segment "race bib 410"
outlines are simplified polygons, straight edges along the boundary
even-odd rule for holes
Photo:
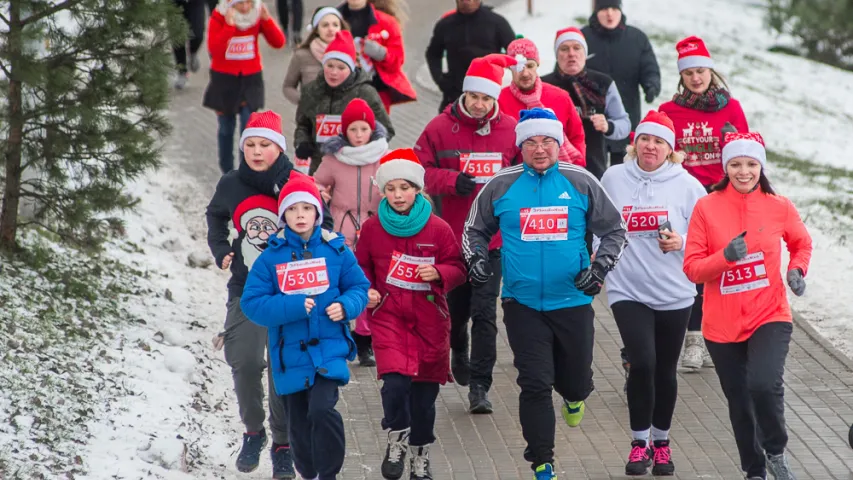
[[[543,207],[525,208],[520,210],[521,239],[524,241],[554,241],[567,240],[568,224],[568,206],[554,206],[552,207]]]

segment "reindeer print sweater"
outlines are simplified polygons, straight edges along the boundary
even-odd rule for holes
[[[664,112],[673,120],[676,136],[676,150],[681,151],[685,154],[685,161],[683,165],[687,171],[700,181],[707,189],[712,185],[720,181],[724,176],[721,158],[722,146],[722,138],[721,129],[728,121],[740,132],[749,132],[746,118],[739,102],[732,98],[726,106],[719,111],[711,112],[687,108],[676,104],[672,101],[662,104],[659,108],[660,112]]]

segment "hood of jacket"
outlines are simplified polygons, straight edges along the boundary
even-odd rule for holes
[[[333,155],[346,147],[353,148],[360,148],[352,146],[346,137],[345,131],[336,137],[329,140],[323,144],[321,150],[324,155]],[[381,122],[377,121],[375,123],[376,127],[371,134],[368,144],[376,141],[380,139],[387,139],[387,129]]]
[[[597,14],[593,13],[589,19],[589,27],[602,37],[611,38],[619,37],[627,28],[627,16],[623,13],[620,23],[614,29],[608,29],[603,26],[597,18]]]
[[[645,199],[650,199],[654,197],[655,190],[664,186],[668,182],[687,172],[681,165],[666,161],[656,170],[652,172],[648,172],[641,169],[638,164],[637,159],[625,160],[625,171],[628,178],[635,186],[632,196],[633,199],[638,199],[641,195]]]
[[[267,248],[274,250],[278,250],[287,247],[295,249],[311,249],[315,248],[323,243],[325,243],[337,250],[340,250],[345,247],[345,241],[344,237],[320,227],[315,227],[311,237],[306,241],[296,233],[292,231],[289,227],[285,227],[269,239]]]

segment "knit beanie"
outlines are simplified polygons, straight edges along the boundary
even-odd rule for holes
[[[519,62],[519,55],[525,60],[518,63],[526,63],[527,60],[533,60],[538,64],[540,63],[540,59],[538,49],[534,42],[529,39],[521,37],[523,38],[518,38],[510,43],[507,48],[507,55],[513,57]]]
[[[330,14],[337,16],[343,24],[343,17],[341,13],[337,8],[333,7],[319,7],[314,13],[312,17],[311,26],[312,28],[316,29],[323,17]]]
[[[367,123],[372,130],[376,130],[375,119],[375,114],[369,106],[366,101],[360,98],[355,98],[348,103],[341,116],[342,132],[345,135],[350,124],[356,121],[363,121]]]
[[[616,8],[621,10],[622,6],[621,0],[595,0],[594,5],[594,11],[597,12],[604,9],[611,8]]]
[[[550,137],[557,141],[558,145],[562,147],[565,137],[563,129],[563,125],[557,118],[552,109],[548,108],[535,108],[527,110],[520,110],[520,117],[515,129],[516,135],[516,145],[519,146],[528,139],[535,136],[543,136]]]
[[[761,165],[763,170],[766,165],[766,153],[764,141],[761,135],[756,132],[743,133],[733,132],[727,132],[724,137],[725,145],[722,151],[722,160],[724,173],[726,170],[728,162],[734,158],[741,157],[748,157],[757,160]]]
[[[329,59],[335,59],[344,63],[349,67],[351,71],[355,71],[355,66],[356,52],[353,38],[351,33],[345,30],[341,30],[336,33],[335,38],[328,45],[322,58],[323,66]]]
[[[314,225],[322,225],[323,215],[323,208],[320,194],[313,178],[293,170],[290,175],[289,180],[286,182],[279,195],[278,204],[279,227],[284,228],[286,224],[284,217],[285,211],[291,206],[296,203],[303,202],[313,205],[317,210],[317,217]]]
[[[678,55],[677,65],[680,72],[689,68],[714,68],[715,64],[704,42],[700,37],[692,36],[682,40],[677,43],[676,48]]]
[[[675,150],[675,130],[673,122],[666,113],[650,110],[644,119],[638,125],[634,133],[634,138],[639,135],[644,134],[655,136],[661,138],[666,141],[673,150]]]
[[[472,61],[468,69],[463,82],[463,92],[474,92],[484,94],[496,99],[499,97],[502,88],[503,74],[503,70],[508,67],[515,66],[518,61],[514,58],[503,54],[490,54],[483,57],[477,58]]]
[[[263,112],[255,112],[251,113],[249,120],[241,135],[239,146],[240,150],[243,151],[243,145],[246,139],[250,137],[260,137],[265,138],[277,144],[283,152],[286,151],[286,141],[282,131],[282,121],[280,115],[270,110]]]
[[[380,159],[380,165],[376,174],[376,181],[380,192],[384,192],[385,185],[390,181],[398,179],[406,180],[414,184],[420,189],[424,189],[424,181],[425,171],[413,149],[407,148],[393,150]]]

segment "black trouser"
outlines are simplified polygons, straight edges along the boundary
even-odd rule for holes
[[[206,3],[208,8],[209,14],[213,14],[212,13],[218,4],[220,0],[206,0]]]
[[[655,310],[639,302],[627,301],[620,301],[613,304],[611,308],[630,362],[630,372],[627,382],[627,394],[631,431],[646,431],[652,426],[662,430],[669,430],[677,399],[677,365],[692,307],[665,311]]]
[[[776,322],[763,325],[756,330],[748,340],[737,343],[717,343],[706,340],[707,348],[715,364],[715,368],[728,403],[730,418],[741,461],[741,467],[748,476],[765,476],[765,451],[769,456],[783,453],[788,441],[784,413],[784,389],[783,382],[784,368],[792,332],[792,322]]]
[[[303,18],[303,0],[276,0],[277,9],[283,31],[287,34],[289,23],[289,14],[288,4],[289,2],[292,10],[292,27],[290,31],[290,35],[299,35],[301,38],[301,33]]]
[[[342,469],[345,453],[345,435],[342,417],[335,407],[339,397],[337,382],[318,375],[312,388],[284,397],[287,407],[290,424],[290,441],[295,466],[300,475],[305,478],[314,478],[318,476],[320,480],[332,480]]]
[[[497,334],[496,317],[497,299],[499,295],[502,273],[500,248],[489,251],[489,264],[494,274],[486,284],[479,288],[473,288],[468,281],[448,293],[447,297],[451,323],[450,345],[452,350],[467,353],[469,344],[468,325],[469,317],[472,321],[470,362],[471,376],[470,383],[482,385],[488,391],[493,381],[493,369],[496,362],[496,338]]]
[[[521,389],[519,400],[519,413],[523,436],[528,445],[523,456],[535,468],[545,463],[552,463],[554,455],[555,419],[552,397],[552,388],[566,400],[573,402],[585,400],[593,390],[592,365],[594,337],[594,312],[591,305],[586,305],[543,312],[535,310],[507,298],[502,304],[507,336],[514,358],[514,365],[518,372],[517,383]]]
[[[436,413],[435,404],[439,391],[440,384],[429,382],[414,382],[411,377],[396,373],[389,373],[382,376],[383,384],[381,388],[381,396],[384,414],[382,422],[382,428],[397,431],[410,428],[409,443],[414,446],[423,446],[435,442],[434,431]]]
[[[448,105],[454,102],[459,99],[462,94],[462,90],[453,90],[453,91],[442,92],[442,99],[438,111],[440,115]]]
[[[702,314],[704,293],[704,284],[696,284],[697,294],[694,300],[688,325],[688,331],[694,332],[701,331],[703,312]]]
[[[623,149],[622,150],[610,151],[609,156],[610,161],[609,164],[611,167],[615,165],[621,164],[624,162],[624,158],[627,152]]]
[[[199,51],[204,39],[206,18],[205,11],[205,2],[202,0],[188,0],[183,2],[177,1],[176,4],[181,8],[184,19],[187,21],[190,29],[189,36],[189,51],[191,55],[195,55]],[[185,44],[175,45],[173,51],[176,65],[180,73],[187,73],[187,45]]]

